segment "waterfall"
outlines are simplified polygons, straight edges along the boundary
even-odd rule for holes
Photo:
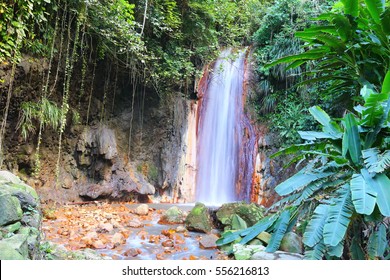
[[[252,128],[248,129],[243,107],[245,78],[245,63],[246,51],[241,51],[235,54],[229,49],[222,52],[211,71],[200,86],[201,103],[198,114],[198,129],[196,191],[196,200],[208,204],[214,205],[243,199],[248,200],[250,195],[251,179],[253,171],[253,157],[242,153],[248,151],[247,143],[253,143],[250,149],[254,149],[255,137]],[[249,174],[239,174],[244,171]],[[250,137],[243,134],[251,134]],[[252,139],[248,142],[244,139]]]

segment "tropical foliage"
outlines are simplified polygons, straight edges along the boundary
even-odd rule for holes
[[[319,107],[310,107],[310,113],[322,127],[322,131],[298,131],[302,138],[307,141],[305,144],[295,145],[280,151],[273,156],[297,154],[293,162],[312,157],[309,163],[295,175],[276,187],[276,192],[284,198],[272,207],[284,207],[276,214],[269,216],[251,228],[223,235],[219,242],[220,246],[229,243],[242,236],[240,243],[244,244],[250,241],[260,233],[266,231],[273,234],[267,248],[268,253],[278,249],[283,236],[297,225],[303,233],[303,241],[306,247],[305,257],[309,259],[336,258],[386,258],[390,253],[390,248],[387,241],[390,236],[387,217],[390,217],[390,166],[389,162],[390,128],[389,124],[390,94],[390,71],[380,94],[366,87],[361,90],[361,96],[365,101],[364,106],[357,106],[354,113],[348,113],[339,121],[333,120]]]

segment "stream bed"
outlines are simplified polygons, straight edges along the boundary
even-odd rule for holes
[[[159,221],[164,212],[170,207],[176,206],[186,214],[193,206],[188,204],[149,204],[147,214],[143,215],[136,214],[136,209],[140,204],[127,204],[94,203],[83,205],[66,205],[55,208],[44,208],[44,218],[42,227],[46,240],[63,246],[68,250],[81,250],[89,247],[104,256],[121,260],[151,260],[162,259],[179,260],[188,259],[192,260],[201,259],[228,259],[225,254],[212,245],[205,249],[200,243],[201,239],[208,236],[204,233],[186,231],[184,224],[160,224]]]

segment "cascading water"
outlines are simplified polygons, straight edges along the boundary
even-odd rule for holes
[[[199,89],[201,93],[201,103],[199,111],[198,134],[197,172],[196,179],[196,200],[208,204],[215,205],[242,199],[249,200],[251,180],[253,170],[253,161],[251,155],[248,162],[244,161],[249,157],[242,154],[247,150],[243,142],[247,142],[242,135],[249,132],[253,134],[251,129],[248,130],[244,123],[247,119],[243,111],[243,102],[245,79],[245,65],[246,51],[241,51],[237,54],[232,54],[231,50],[224,50],[215,64],[212,71],[203,82],[202,88]],[[240,174],[244,169],[248,176]],[[253,144],[250,148],[254,149],[254,140]],[[251,139],[257,138],[250,136]]]

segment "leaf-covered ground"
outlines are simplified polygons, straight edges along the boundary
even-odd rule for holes
[[[62,245],[69,250],[80,250],[91,247],[104,256],[108,256],[116,259],[228,259],[223,253],[217,250],[214,244],[208,244],[211,235],[190,232],[186,230],[183,224],[167,225],[162,225],[158,223],[165,210],[161,209],[149,208],[147,215],[137,215],[135,209],[135,205],[127,204],[116,204],[100,203],[84,205],[67,205],[56,208],[44,208],[43,230],[46,240]]]

